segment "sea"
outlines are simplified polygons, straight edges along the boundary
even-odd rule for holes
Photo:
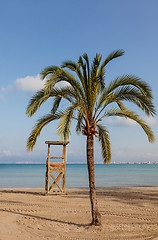
[[[111,164],[107,165],[101,164],[95,164],[95,171],[96,187],[141,187],[158,186],[158,164]],[[45,188],[45,176],[46,168],[45,164],[0,164],[0,188]],[[88,173],[86,164],[66,164],[66,188],[87,188],[89,184],[88,183]]]

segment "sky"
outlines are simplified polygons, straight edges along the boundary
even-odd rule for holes
[[[114,50],[121,49],[125,50],[125,55],[113,61],[107,66],[106,73],[106,79],[107,83],[124,74],[132,74],[138,76],[149,84],[153,90],[154,102],[157,112],[158,110],[158,76],[157,72],[158,66],[158,33],[157,29],[158,23],[158,0],[101,0],[97,1],[91,0],[82,0],[78,1],[70,0],[64,1],[38,0],[6,0],[0,2],[0,108],[1,112],[0,117],[0,163],[32,163],[36,162],[45,163],[47,156],[47,149],[46,140],[60,140],[60,137],[56,135],[56,129],[57,123],[52,123],[44,128],[32,152],[26,152],[26,143],[29,135],[38,118],[50,111],[51,102],[45,103],[40,109],[32,118],[28,118],[25,113],[29,100],[37,91],[43,87],[44,82],[40,80],[40,72],[46,67],[52,65],[60,66],[64,60],[70,60],[77,61],[79,56],[86,52],[92,60],[96,53],[102,54],[102,59],[106,58],[108,54]],[[158,162],[158,117],[152,118],[147,118],[141,110],[135,108],[131,103],[130,109],[138,112],[142,118],[146,120],[151,127],[155,134],[156,140],[154,144],[149,143],[147,137],[141,127],[128,120],[116,118],[103,120],[110,133],[111,146],[112,150],[112,162]],[[67,148],[67,162],[86,162],[86,137],[77,135],[72,124],[72,129],[70,139],[70,143]],[[95,144],[95,162],[102,162],[100,147],[96,139]],[[52,154],[57,155],[61,154],[61,149],[57,147],[52,149]]]

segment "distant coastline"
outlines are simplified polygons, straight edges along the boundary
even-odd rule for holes
[[[113,162],[107,165],[113,165],[120,164],[124,165],[122,164],[129,164],[133,165],[136,164],[141,164],[139,165],[144,164],[158,164],[158,162]],[[47,163],[39,162],[1,162],[0,164],[18,164],[16,165],[21,164],[27,164],[25,165],[30,164],[40,164],[44,165]],[[85,162],[68,162],[65,164],[88,164]],[[103,164],[103,165],[105,164],[101,162],[97,162],[94,164]]]

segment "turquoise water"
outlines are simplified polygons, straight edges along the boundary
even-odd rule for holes
[[[135,165],[127,164],[112,164],[107,166],[100,164],[95,165],[96,187],[118,187],[141,186],[158,186],[158,165],[152,164],[133,164]],[[0,164],[0,188],[43,188],[45,184],[45,164]],[[66,187],[69,188],[88,187],[88,183],[87,164],[67,164],[66,175]]]

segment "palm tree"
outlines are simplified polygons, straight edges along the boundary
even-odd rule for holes
[[[146,82],[135,76],[131,75],[124,75],[115,79],[108,84],[105,81],[105,68],[110,61],[123,55],[125,51],[121,50],[111,52],[106,59],[101,63],[102,56],[97,53],[90,67],[89,59],[87,54],[80,56],[78,62],[68,61],[64,62],[60,67],[54,66],[50,66],[44,69],[41,73],[42,79],[47,79],[44,88],[36,93],[31,99],[27,107],[26,113],[30,118],[39,109],[42,104],[46,102],[48,98],[53,97],[51,112],[50,113],[40,118],[36,124],[28,139],[27,146],[27,150],[32,150],[41,131],[45,125],[55,120],[59,120],[58,129],[57,133],[62,136],[63,140],[69,139],[72,120],[76,120],[76,132],[85,135],[87,139],[87,160],[89,179],[90,199],[91,203],[92,223],[94,225],[101,225],[101,216],[98,210],[96,195],[95,177],[94,168],[94,136],[97,137],[101,145],[103,160],[104,158],[104,163],[109,163],[111,158],[111,150],[110,146],[109,133],[106,127],[101,123],[104,117],[115,116],[124,117],[135,121],[143,128],[148,138],[149,142],[154,142],[154,134],[150,128],[140,117],[136,112],[127,109],[123,102],[129,101],[135,104],[149,116],[154,116],[156,113],[153,103],[153,99],[151,89]],[[61,102],[66,100],[67,104],[64,110],[59,109]],[[66,82],[67,84],[61,87],[57,87],[56,84],[62,81]]]

